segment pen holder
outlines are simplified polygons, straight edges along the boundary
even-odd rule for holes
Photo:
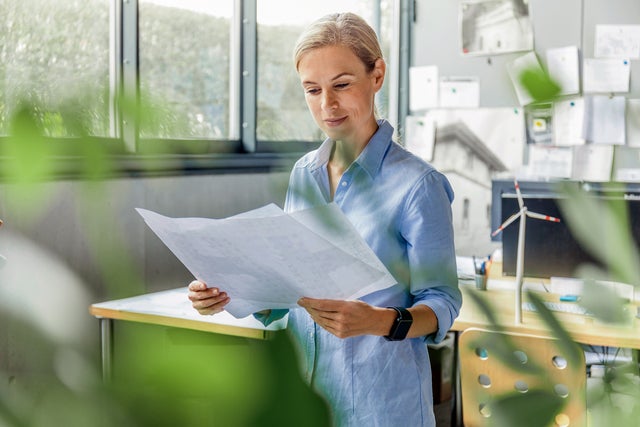
[[[479,290],[486,290],[487,284],[487,275],[477,274],[475,276],[475,281],[476,289]]]

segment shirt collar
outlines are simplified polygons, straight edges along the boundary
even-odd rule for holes
[[[372,178],[376,175],[388,148],[391,143],[394,129],[388,121],[384,119],[378,119],[378,129],[374,134],[362,152],[354,162],[360,165]],[[330,158],[331,152],[333,147],[334,141],[329,138],[327,138],[318,149],[316,159],[311,169],[317,169],[327,164]]]

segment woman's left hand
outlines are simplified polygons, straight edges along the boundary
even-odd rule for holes
[[[375,307],[361,301],[348,301],[324,299],[318,299],[303,297],[297,303],[306,310],[317,324],[339,338],[346,338],[366,334],[382,336],[388,333],[396,315],[394,311],[384,308]]]

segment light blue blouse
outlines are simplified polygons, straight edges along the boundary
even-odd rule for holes
[[[360,299],[374,306],[399,306],[410,307],[421,304],[431,307],[438,318],[438,331],[430,336],[395,342],[386,341],[383,337],[367,335],[344,339],[338,338],[316,325],[304,309],[290,310],[288,327],[299,349],[304,377],[331,405],[336,426],[436,426],[433,412],[430,364],[426,342],[438,342],[443,339],[458,314],[462,299],[458,287],[451,213],[453,191],[447,179],[430,165],[407,151],[392,140],[393,128],[386,120],[378,120],[379,128],[355,162],[345,172],[337,186],[334,200],[399,283],[390,288],[367,295]],[[303,156],[295,165],[291,174],[285,206],[287,213],[331,202],[327,166],[334,141],[327,139],[318,149]]]

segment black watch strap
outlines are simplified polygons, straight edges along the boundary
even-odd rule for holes
[[[386,307],[396,310],[397,316],[392,326],[388,335],[384,336],[384,338],[390,341],[399,341],[405,339],[410,328],[413,320],[411,313],[405,308],[401,307]]]

